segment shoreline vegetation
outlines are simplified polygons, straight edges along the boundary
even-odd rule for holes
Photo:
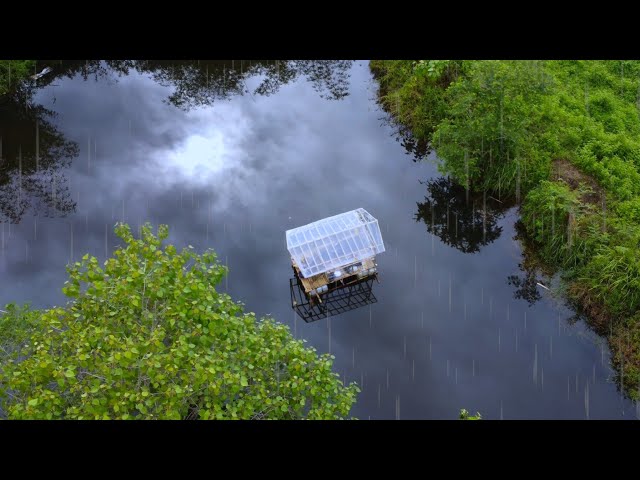
[[[521,225],[534,255],[563,275],[563,290],[596,331],[608,339],[619,386],[633,399],[640,398],[640,61],[478,61],[412,60],[406,61],[372,61],[370,66],[380,85],[380,103],[402,128],[408,128],[416,142],[435,151],[442,160],[440,170],[467,189],[520,203]],[[64,289],[70,301],[66,306],[37,311],[11,304],[0,309],[0,418],[347,418],[358,391],[356,384],[344,385],[332,370],[332,356],[320,355],[293,338],[286,327],[268,318],[259,320],[215,287],[226,273],[212,251],[200,255],[161,244],[167,233],[165,225],[155,235],[147,224],[136,240],[126,225],[116,227],[126,245],[101,268],[93,256],[69,267],[69,281]],[[0,101],[21,92],[37,69],[34,60],[0,60]],[[211,102],[209,70],[199,81],[196,100],[170,99],[178,105]],[[264,67],[285,81],[296,76],[278,64]],[[221,356],[197,354],[209,342],[219,343]],[[99,62],[83,63],[83,75],[101,70]],[[251,338],[252,347],[236,351],[238,337]],[[259,381],[275,385],[276,393],[259,388]],[[274,355],[283,348],[287,353],[287,363]],[[95,317],[106,321],[94,325],[81,320]],[[303,72],[317,73],[312,65],[300,65]],[[212,303],[205,312],[192,305]],[[185,268],[189,259],[202,269]],[[469,413],[463,410],[460,417],[475,419]],[[286,385],[290,398],[278,391]],[[125,331],[128,344],[118,342]],[[160,70],[163,79],[172,70]],[[156,265],[153,276],[146,268]]]
[[[36,72],[33,72],[36,62],[33,60],[0,60],[0,98],[7,94],[9,94],[13,91],[26,79]]]
[[[528,61],[376,60],[369,65],[380,85],[379,102],[401,128],[409,129],[414,138],[436,152],[440,159],[439,170],[470,190],[495,194],[500,198],[514,198],[520,205],[521,221],[529,241],[535,246],[536,254],[561,275],[568,298],[588,320],[589,326],[608,339],[619,388],[635,401],[640,395],[640,61]]]

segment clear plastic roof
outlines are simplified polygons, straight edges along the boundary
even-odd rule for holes
[[[385,251],[383,242],[377,220],[364,209],[360,208],[321,220],[286,231],[287,249],[299,268],[304,278],[340,268],[351,263],[369,258]]]

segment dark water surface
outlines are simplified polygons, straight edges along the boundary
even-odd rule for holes
[[[213,247],[231,272],[220,288],[258,315],[271,314],[316,348],[336,355],[335,368],[348,380],[358,381],[363,390],[352,413],[359,418],[455,418],[460,408],[481,412],[485,418],[636,418],[638,409],[615,388],[607,347],[580,322],[568,322],[574,313],[535,283],[537,279],[519,269],[523,260],[514,227],[517,212],[488,199],[486,217],[481,216],[482,198],[466,198],[466,193],[439,176],[433,162],[413,163],[376,103],[377,86],[365,62],[336,66],[331,78],[343,86],[337,94],[328,86],[326,67],[310,64],[283,78],[279,66],[273,83],[269,71],[237,77],[238,61],[223,68],[232,85],[212,88],[213,75],[206,69],[206,83],[185,81],[193,70],[122,69],[123,75],[104,65],[102,74],[85,80],[81,72],[59,77],[36,91],[34,106],[0,104],[0,125],[4,160],[0,175],[0,303],[30,301],[39,308],[63,303],[64,265],[88,252],[103,260],[117,245],[112,226],[123,219],[135,228],[145,221],[170,225],[170,241],[179,246]],[[381,284],[373,287],[378,303],[308,325],[294,315],[289,300],[290,261],[285,242],[286,229],[362,206],[379,220],[387,251],[378,257]]]

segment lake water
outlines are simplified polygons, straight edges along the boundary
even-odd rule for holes
[[[60,290],[66,277],[64,265],[88,252],[103,260],[117,245],[112,226],[123,219],[135,228],[145,221],[170,225],[170,241],[179,246],[193,245],[198,251],[212,246],[231,272],[219,287],[259,316],[268,314],[289,325],[295,336],[336,357],[335,368],[347,381],[355,380],[363,387],[352,413],[360,419],[454,419],[462,407],[491,419],[591,418],[636,419],[639,411],[616,387],[606,345],[579,321],[572,321],[573,312],[519,268],[523,260],[514,225],[518,212],[489,199],[487,218],[481,215],[482,199],[467,199],[464,191],[441,178],[433,161],[413,162],[376,102],[377,86],[365,61],[332,64],[309,62],[294,68],[281,61],[251,75],[252,62],[228,61],[224,65],[199,63],[187,70],[102,65],[96,77],[77,68],[39,87],[31,107],[0,102],[0,130],[4,161],[0,173],[0,303],[31,301],[34,306],[46,307],[66,302]],[[307,325],[291,310],[289,284],[291,265],[285,242],[285,230],[362,206],[379,220],[387,251],[378,257],[380,284],[373,286],[378,303]],[[194,71],[206,79],[189,80]]]

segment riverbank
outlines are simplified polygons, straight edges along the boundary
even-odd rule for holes
[[[595,331],[607,337],[620,384],[631,398],[637,399],[640,380],[640,171],[640,61],[411,61],[371,61],[371,69],[380,83],[380,104],[402,125],[409,128],[417,141],[427,142],[441,159],[440,170],[471,190],[495,193],[498,197],[514,197],[521,205],[521,219],[529,238],[546,262],[562,273],[568,297],[585,313]]]

